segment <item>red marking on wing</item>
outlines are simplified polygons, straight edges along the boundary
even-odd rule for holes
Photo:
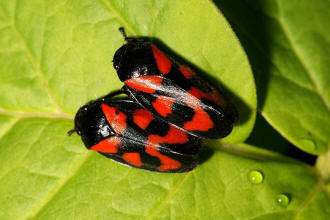
[[[172,106],[175,100],[172,98],[165,96],[159,96],[154,103],[153,101],[152,104],[153,107],[161,116],[166,117],[167,117],[167,115],[172,113]]]
[[[150,123],[154,118],[153,114],[149,111],[145,109],[136,109],[133,114],[133,122],[137,125],[143,130],[147,128]]]
[[[121,143],[120,138],[116,136],[112,136],[112,137],[105,139],[101,141],[97,144],[91,147],[90,149],[96,151],[106,153],[117,153],[119,148],[120,148],[122,144]]]
[[[142,162],[140,156],[140,154],[138,153],[124,153],[123,155],[123,159],[128,163],[135,166],[140,167],[142,166]]]
[[[214,125],[213,121],[211,119],[207,113],[201,108],[197,107],[194,108],[195,113],[192,120],[184,124],[183,128],[190,131],[196,130],[203,131],[207,131],[213,127]]]
[[[163,143],[170,144],[184,144],[188,142],[188,138],[187,133],[171,125],[170,126],[168,133],[164,136],[154,135],[149,135],[147,143],[145,152],[152,156],[159,158],[161,162],[161,164],[159,168],[158,166],[159,171],[164,171],[173,170],[177,169],[181,167],[181,163],[169,157],[158,152],[159,146],[159,144]]]
[[[211,92],[209,93],[205,93],[198,89],[194,87],[190,88],[192,89],[188,91],[186,91],[190,94],[194,96],[199,99],[202,98],[208,99],[208,100],[212,101],[220,106],[224,107],[226,106],[226,102],[222,96],[219,93],[212,85],[211,87]]]
[[[188,142],[188,138],[187,133],[177,128],[172,125],[170,125],[168,133],[164,136],[154,135],[150,135],[148,138],[148,142],[155,144],[165,143],[168,144],[184,144]]]
[[[189,68],[185,66],[180,65],[179,68],[179,69],[186,79],[188,79],[196,75],[195,74],[195,73]]]
[[[159,50],[156,46],[152,45],[152,49],[155,60],[159,70],[160,70],[161,74],[163,74],[164,75],[169,73],[171,69],[172,63],[166,56],[163,52]]]
[[[127,116],[116,108],[115,107],[111,107],[103,103],[102,102],[101,107],[103,112],[108,122],[113,129],[117,134],[121,134],[127,127],[127,121],[126,123]]]
[[[158,168],[159,171],[163,171],[173,170],[177,169],[181,167],[181,163],[180,162],[173,159],[169,157],[158,152],[157,148],[151,146],[147,146],[145,151],[150,155],[156,157],[161,161],[161,164]]]
[[[164,79],[160,76],[151,76],[147,75],[149,76],[144,76],[132,78],[125,81],[125,84],[130,87],[136,90],[148,93],[155,93],[155,91],[159,89],[163,80]]]
[[[183,127],[185,129],[191,131],[195,130],[202,131],[206,131],[212,128],[213,128],[214,124],[207,112],[204,111],[201,106],[201,101],[196,97],[192,95],[191,95],[189,91],[184,98],[185,103],[194,110],[194,114],[192,120],[185,123]]]

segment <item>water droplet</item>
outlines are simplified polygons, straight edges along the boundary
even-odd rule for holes
[[[287,207],[289,205],[290,201],[290,199],[288,195],[286,194],[280,194],[278,195],[277,195],[276,199],[278,204],[283,207]]]
[[[254,171],[250,171],[248,174],[248,178],[251,183],[255,184],[259,184],[263,182],[263,178],[264,178],[262,173],[261,172],[257,170],[252,170]]]

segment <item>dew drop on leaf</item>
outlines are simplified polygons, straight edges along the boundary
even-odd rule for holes
[[[287,207],[289,204],[290,203],[290,199],[288,195],[284,194],[280,194],[278,195],[277,195],[276,199],[278,204],[283,207]]]
[[[260,171],[256,170],[253,170],[249,172],[248,175],[248,179],[251,183],[255,184],[259,184],[262,183],[264,178],[262,173]]]

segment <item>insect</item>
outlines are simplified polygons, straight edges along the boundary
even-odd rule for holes
[[[149,41],[139,38],[131,38],[127,37],[123,28],[119,28],[125,39],[126,43],[116,51],[113,60],[113,65],[117,72],[119,79],[125,84],[122,90],[127,93],[142,106],[157,116],[195,136],[203,138],[221,138],[226,136],[233,130],[233,125],[238,119],[238,115],[232,104],[228,102],[218,90],[206,80],[202,78],[194,71],[189,67],[179,63],[168,56]]]
[[[98,152],[111,159],[123,164],[152,171],[165,172],[186,172],[192,170],[197,166],[197,162],[194,156],[201,150],[201,142],[199,138],[191,135],[167,122],[156,117],[149,111],[143,108],[137,102],[127,99],[113,99],[113,96],[121,92],[114,92],[104,97],[86,104],[79,109],[75,117],[75,128],[69,134],[75,131],[82,139],[87,148]]]

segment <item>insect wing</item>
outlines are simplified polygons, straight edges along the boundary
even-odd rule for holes
[[[157,75],[149,75],[129,79],[125,81],[125,85],[133,97],[144,107],[173,124],[180,127],[194,135],[205,138],[220,138],[226,136],[231,132],[236,116],[235,110],[232,109],[214,87],[209,87],[207,92],[202,91],[200,88],[195,86],[187,80],[180,85],[175,81],[167,76]],[[204,84],[199,77],[196,81],[199,80],[198,84]]]
[[[93,108],[83,112],[90,117],[94,117],[87,111],[95,111],[95,107],[98,104],[104,118],[111,130],[110,136],[101,138],[98,142],[93,145],[86,145],[87,148],[97,151],[111,159],[124,164],[138,168],[161,172],[186,172],[193,169],[197,166],[197,162],[193,156],[198,153],[201,147],[201,143],[200,139],[188,134],[182,130],[156,117],[149,111],[143,108],[138,104],[132,101],[126,100],[115,100],[104,99],[96,104],[92,103]],[[83,142],[87,143],[93,143],[89,137]],[[98,126],[89,124],[89,127],[95,128]],[[83,140],[86,139],[85,135],[82,135]]]
[[[119,137],[120,145],[119,149],[116,153],[106,152],[99,152],[109,158],[117,162],[130,166],[142,169],[159,172],[170,172],[174,173],[179,172],[185,172],[189,171],[193,169],[197,166],[197,162],[195,158],[191,155],[186,155],[174,153],[174,152],[167,148],[156,146],[150,146],[146,147],[145,143],[128,138],[124,137]],[[109,145],[113,145],[117,143],[117,140],[116,142]]]

